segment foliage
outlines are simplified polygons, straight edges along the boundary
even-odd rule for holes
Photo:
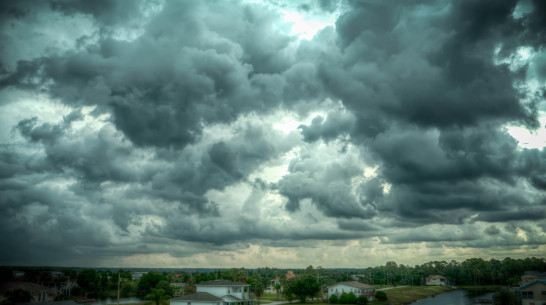
[[[152,301],[145,304],[162,305],[169,305],[168,299],[172,297],[172,295],[170,295],[166,294],[164,290],[162,289],[151,288],[151,293],[145,296],[144,299]]]
[[[93,294],[97,294],[99,291],[99,284],[100,278],[96,271],[91,269],[86,269],[88,270],[84,270],[78,274],[77,279],[77,284],[87,292]]]
[[[188,294],[197,292],[196,291],[196,287],[195,286],[190,284],[186,284],[184,287],[184,294]]]
[[[499,291],[497,295],[494,295],[493,300],[495,305],[516,305],[517,303],[517,299],[515,295],[515,294],[510,291],[504,289],[500,291]]]
[[[279,298],[279,295],[282,287],[280,283],[276,283],[274,287],[275,287],[276,293],[276,299],[278,302]]]
[[[343,292],[340,297],[339,299],[339,303],[342,304],[355,304],[357,300],[357,299],[356,295],[352,292],[349,293]]]
[[[387,294],[383,291],[377,291],[375,297],[377,300],[382,301],[386,301],[388,299]]]
[[[319,293],[321,289],[320,285],[315,275],[309,274],[304,274],[291,279],[286,282],[285,291],[289,294],[296,296],[300,301],[301,303],[305,303],[306,299],[309,297],[313,297]]]
[[[357,302],[355,303],[364,305],[368,304],[368,300],[366,296],[362,295],[357,298]]]
[[[449,262],[443,261],[432,261],[419,265],[413,267],[401,264],[399,265],[391,261],[386,263],[386,265],[366,269],[362,274],[364,274],[364,282],[371,285],[425,285],[425,279],[430,275],[442,275],[447,277],[450,282],[454,282],[458,285],[504,285],[517,286],[519,280],[523,272],[532,270],[542,272],[546,272],[546,258],[532,258],[518,259],[506,258],[502,260],[490,259],[492,260],[486,260],[479,258],[473,258],[460,262],[453,260]]]
[[[338,297],[334,294],[332,294],[329,298],[329,303],[335,304],[338,303]]]
[[[165,276],[157,272],[148,272],[141,277],[139,283],[138,282],[138,287],[140,295],[145,295],[150,294],[152,288],[154,288],[162,281],[166,280]]]
[[[5,296],[7,299],[5,303],[6,304],[13,304],[32,301],[32,297],[30,293],[27,291],[20,289],[16,289],[9,291],[5,292]]]

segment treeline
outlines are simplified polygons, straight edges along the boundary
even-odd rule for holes
[[[546,272],[546,260],[543,258],[533,258],[518,259],[506,258],[502,260],[493,259],[489,260],[485,260],[480,258],[474,258],[468,259],[460,263],[454,260],[449,262],[443,261],[433,261],[412,267],[391,261],[387,262],[385,266],[380,266],[366,269],[363,273],[362,282],[374,285],[424,285],[426,277],[430,275],[442,275],[447,277],[449,281],[459,285],[490,285],[517,286],[524,272],[527,271],[533,271]]]
[[[310,266],[305,269],[297,269],[293,272],[301,278],[308,276],[314,277],[322,290],[338,282],[353,280],[356,276],[361,282],[373,285],[424,285],[426,277],[430,275],[442,275],[458,285],[504,285],[517,286],[521,276],[526,271],[546,272],[546,259],[533,257],[522,259],[506,258],[502,260],[474,258],[459,262],[453,260],[449,262],[443,261],[431,261],[421,265],[409,266],[391,261],[382,266],[360,269],[330,269]],[[234,268],[219,270],[208,270],[204,271],[181,269],[174,272],[165,272],[151,271],[145,274],[139,279],[134,280],[132,276],[133,272],[126,270],[114,271],[110,270],[88,269],[80,271],[64,269],[61,276],[51,277],[51,270],[19,269],[25,271],[23,281],[41,284],[55,282],[76,281],[78,285],[70,293],[72,297],[79,295],[96,296],[117,295],[118,279],[120,279],[121,296],[138,296],[143,297],[153,292],[152,289],[161,289],[167,296],[174,293],[169,283],[186,283],[185,290],[179,293],[190,293],[195,291],[195,285],[209,280],[222,279],[249,283],[253,293],[261,294],[270,283],[273,278],[279,277],[283,286],[288,285],[285,275],[289,269],[282,269],[265,267],[256,269]],[[0,282],[6,282],[14,280],[11,268],[2,267],[0,271]]]

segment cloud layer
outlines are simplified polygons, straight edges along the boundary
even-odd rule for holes
[[[542,1],[344,1],[327,6],[311,2],[296,7],[290,2],[110,1],[81,2],[52,0],[36,3],[22,1],[1,4],[0,38],[4,41],[0,54],[0,243],[11,250],[0,253],[1,264],[116,266],[288,266],[368,266],[395,259],[404,263],[418,263],[426,259],[462,259],[474,256],[496,257],[529,255],[544,256],[546,240],[546,146],[543,139],[536,148],[524,148],[510,132],[515,127],[542,133],[545,113],[546,7]],[[301,20],[312,21],[336,20],[307,40],[293,33]]]

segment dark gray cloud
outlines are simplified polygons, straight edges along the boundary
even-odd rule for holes
[[[0,89],[6,98],[1,103],[4,132],[0,134],[0,242],[14,250],[0,256],[0,262],[55,263],[56,250],[63,250],[72,262],[83,262],[89,253],[97,264],[105,257],[167,253],[174,257],[186,257],[209,251],[249,251],[255,246],[297,248],[298,244],[316,247],[313,242],[358,240],[386,245],[426,242],[432,247],[515,247],[541,244],[546,210],[546,148],[523,148],[510,133],[510,125],[541,131],[544,106],[546,4],[541,1],[340,1],[301,2],[266,1],[262,4],[239,2],[104,1],[86,2],[54,0],[35,3],[20,1],[0,4],[0,40]],[[340,13],[334,25],[322,29],[309,41],[288,35],[291,26],[283,22],[285,10],[316,17]]]

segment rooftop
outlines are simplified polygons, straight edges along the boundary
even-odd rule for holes
[[[346,282],[340,282],[333,285],[331,286],[334,286],[340,284],[353,287],[355,288],[364,289],[368,289],[373,288],[372,286],[355,281],[348,281]]]
[[[209,293],[205,292],[198,292],[190,294],[181,296],[173,298],[170,300],[185,301],[195,301],[214,302],[223,302],[223,299],[217,297]]]
[[[228,280],[220,279],[216,279],[218,280],[214,280],[203,282],[195,285],[198,286],[251,286],[248,284],[240,282],[236,282]]]

